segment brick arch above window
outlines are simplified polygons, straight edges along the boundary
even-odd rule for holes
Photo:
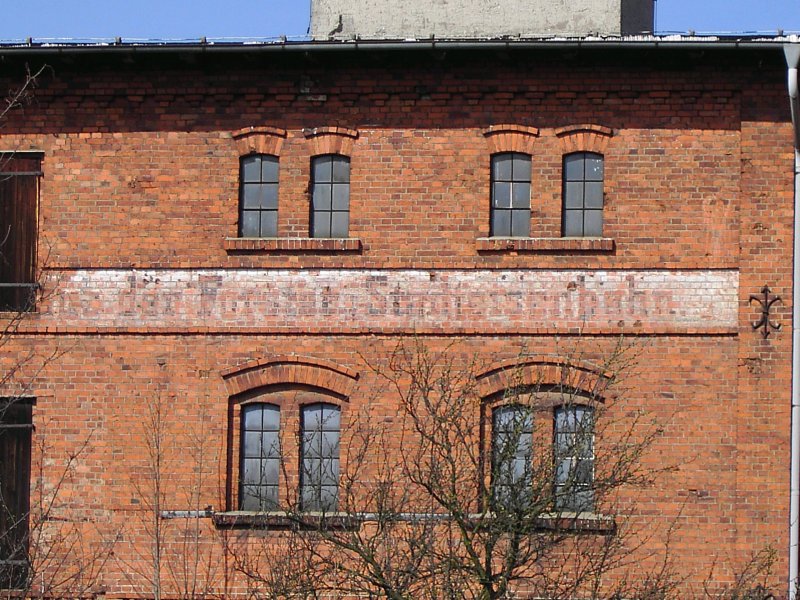
[[[584,393],[590,398],[602,402],[605,397],[608,386],[613,379],[613,373],[586,362],[542,355],[523,358],[515,358],[497,362],[476,377],[478,393],[481,397],[486,398],[507,390],[525,386],[562,387]]]
[[[562,152],[565,154],[576,152],[591,152],[604,154],[609,141],[614,132],[611,128],[595,124],[579,124],[562,127],[555,130],[555,134],[560,140],[562,147]]]
[[[330,154],[338,154],[348,156],[352,155],[355,141],[359,136],[358,130],[339,126],[334,126],[330,127],[321,127],[304,129],[303,134],[311,143],[311,156]]]
[[[360,376],[358,372],[328,360],[292,355],[281,355],[268,358],[250,361],[222,371],[221,373],[230,396],[265,387],[283,384],[304,385],[329,391],[345,399],[349,398]]]
[[[490,154],[510,152],[517,152],[529,154],[533,154],[533,149],[535,138],[539,136],[539,129],[534,127],[514,124],[497,124],[491,126],[484,130],[483,134],[486,139],[489,146]]]
[[[287,135],[286,130],[274,127],[257,127],[253,126],[241,129],[232,133],[232,137],[236,144],[237,149],[240,156],[245,156],[249,154],[264,154],[280,156],[284,140]]]

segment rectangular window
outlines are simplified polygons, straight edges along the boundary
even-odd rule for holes
[[[338,155],[324,155],[312,159],[312,197],[311,236],[315,238],[347,238],[349,233],[350,159],[344,156]]]
[[[39,182],[41,174],[41,155],[28,153],[0,153],[0,311],[24,311],[33,309],[36,295],[36,258]]]
[[[554,415],[555,502],[555,508],[559,510],[578,512],[594,511],[593,483],[594,475],[594,412],[591,407],[576,405],[557,408]]]
[[[0,403],[0,503],[0,583],[0,587],[13,589],[24,587],[27,581],[29,569],[28,557],[30,498],[32,421],[32,403],[28,401],[3,399]]]
[[[491,157],[491,236],[500,237],[529,237],[530,233],[531,156],[521,153],[501,153]]]
[[[280,450],[280,408],[275,405],[259,403],[242,406],[242,424],[240,484],[239,502],[240,510],[257,512],[275,510],[279,502],[278,489],[281,457]]]
[[[240,237],[254,237],[258,238],[277,237],[278,195],[279,162],[277,156],[265,155],[251,155],[240,158],[240,208],[239,231]]]
[[[604,178],[604,160],[601,154],[580,152],[566,155],[563,162],[563,235],[567,237],[601,237],[603,228]]]
[[[531,501],[532,481],[532,442],[533,426],[531,410],[525,406],[512,406],[497,407],[493,412],[492,447],[492,492],[494,508],[515,511],[526,511]]]
[[[304,407],[302,411],[302,438],[301,459],[302,463],[301,480],[301,503],[303,510],[328,512],[336,510],[338,494],[339,462],[340,409],[333,405],[320,403]]]

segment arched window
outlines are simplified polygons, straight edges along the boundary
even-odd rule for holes
[[[312,182],[311,238],[348,238],[349,226],[350,168],[350,159],[346,156],[335,154],[313,157],[311,166]]]
[[[244,155],[240,160],[240,194],[239,236],[260,238],[277,237],[279,164],[277,156],[261,154]]]
[[[594,510],[593,482],[594,478],[594,423],[595,417],[593,408],[582,405],[569,405],[555,408],[554,420],[555,508],[562,511],[589,512]]]
[[[274,404],[257,403],[242,406],[241,435],[239,505],[240,510],[257,512],[277,509],[279,502],[279,480],[281,456],[280,447],[280,408]]]
[[[588,152],[577,152],[563,156],[563,204],[562,229],[564,237],[601,237],[603,228],[604,174],[604,159],[602,154]]]
[[[495,408],[492,415],[492,498],[495,509],[524,510],[531,499],[532,471],[533,416],[530,407],[518,405],[508,405]]]
[[[530,233],[531,160],[530,155],[516,152],[508,152],[492,155],[491,163],[491,236],[498,237],[529,237]]]
[[[322,403],[303,406],[301,416],[302,439],[301,456],[301,504],[303,510],[331,512],[336,510],[338,495],[339,467],[340,409],[335,405]]]

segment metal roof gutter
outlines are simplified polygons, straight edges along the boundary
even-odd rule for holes
[[[596,49],[709,50],[780,50],[784,44],[800,41],[797,35],[755,38],[687,37],[676,36],[656,37],[639,36],[626,38],[572,38],[456,40],[407,40],[385,41],[357,40],[343,41],[314,41],[296,42],[283,40],[274,42],[138,42],[78,43],[0,43],[0,55],[26,54],[65,55],[77,54],[156,53],[195,53],[204,54],[293,52],[300,53],[392,51],[459,50],[521,50]]]

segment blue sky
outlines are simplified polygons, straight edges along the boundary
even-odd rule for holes
[[[189,39],[204,36],[211,38],[270,38],[285,35],[291,38],[302,38],[307,32],[310,0],[4,0],[0,20],[0,40],[35,38],[102,38]],[[694,30],[698,32],[776,32],[779,28],[800,33],[800,0],[657,0],[657,29],[662,32]]]

